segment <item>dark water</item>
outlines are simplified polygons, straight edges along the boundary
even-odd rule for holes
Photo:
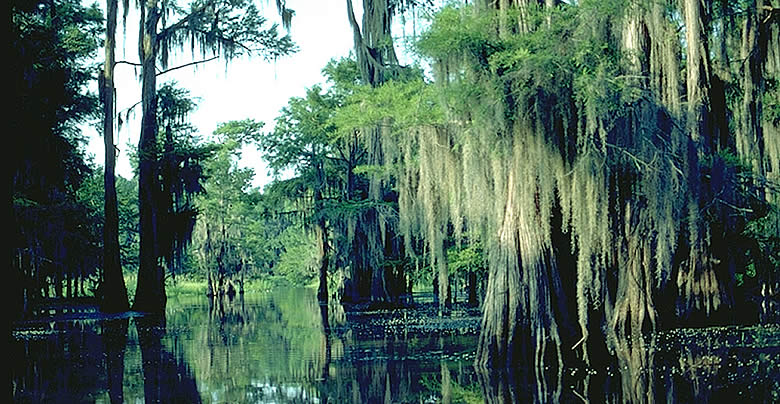
[[[346,314],[337,306],[322,310],[310,289],[284,289],[264,294],[250,294],[222,304],[210,304],[207,298],[171,299],[166,319],[134,317],[109,320],[77,320],[24,324],[14,331],[9,358],[14,402],[25,403],[196,402],[213,403],[418,403],[615,402],[656,403],[677,402],[780,402],[780,330],[776,327],[692,330],[661,334],[651,341],[616,347],[616,355],[596,365],[535,370],[521,365],[513,372],[476,372],[471,365],[478,337],[479,314],[462,310],[440,317],[423,309]]]

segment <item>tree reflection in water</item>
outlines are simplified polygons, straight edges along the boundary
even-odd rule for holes
[[[166,332],[165,316],[148,316],[136,319],[136,325],[141,352],[144,383],[144,395],[146,403],[200,403],[201,400],[195,380],[192,376],[189,367],[182,359],[175,356],[163,347],[162,340]]]
[[[760,328],[738,330],[731,337],[704,335],[705,330],[688,330],[689,339],[676,339],[678,334],[643,337],[637,337],[631,340],[618,340],[613,343],[614,354],[606,358],[599,358],[599,368],[566,368],[561,379],[554,372],[520,367],[515,369],[477,372],[484,402],[498,404],[522,402],[527,403],[572,403],[593,402],[616,403],[692,403],[728,402],[749,400],[751,404],[780,402],[780,331],[775,327],[770,331]],[[538,374],[544,374],[545,380],[538,380]],[[762,339],[755,335],[771,335]],[[748,343],[734,343],[745,339]]]
[[[124,403],[124,386],[125,358],[129,318],[115,319],[107,320],[103,322],[103,343],[105,351],[107,377],[109,397],[112,404]]]
[[[17,328],[12,335],[11,345],[7,355],[12,359],[8,364],[10,369],[13,403],[70,403],[87,401],[94,391],[101,389],[105,386],[103,347],[97,321],[72,321],[44,322],[25,324]]]
[[[320,306],[314,290],[291,289],[210,302],[204,297],[178,298],[164,318],[145,317],[128,319],[43,322],[15,331],[11,349],[14,360],[11,364],[13,402],[25,403],[120,402],[175,402],[242,403],[246,402],[305,403],[451,403],[474,402],[499,403],[580,403],[584,402],[633,403],[741,401],[756,403],[780,402],[780,327],[689,330],[665,333],[647,340],[615,341],[610,350],[590,359],[590,367],[568,364],[563,368],[533,369],[520,362],[515,370],[476,372],[472,366],[480,316],[469,312],[440,317],[422,307],[405,310],[345,313],[339,305]]]
[[[618,370],[616,374],[620,380],[620,390],[609,392],[608,402],[655,403],[654,376],[655,339],[636,338],[632,340],[618,338],[615,342],[615,356]]]

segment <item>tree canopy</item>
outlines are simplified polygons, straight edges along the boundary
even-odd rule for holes
[[[393,42],[392,19],[403,8],[423,6],[428,2],[364,0],[360,23],[349,0],[347,20],[354,32],[355,58],[334,59],[323,70],[324,82],[308,88],[303,96],[291,98],[271,127],[250,118],[221,124],[211,136],[198,136],[187,120],[195,105],[184,89],[156,83],[172,52],[188,47],[194,54],[230,57],[257,51],[268,60],[295,51],[293,43],[266,22],[251,1],[196,1],[185,9],[165,0],[140,2],[143,124],[138,148],[137,211],[118,200],[117,234],[125,261],[138,272],[135,309],[153,312],[165,310],[167,274],[191,273],[207,279],[211,296],[244,289],[246,277],[281,275],[295,283],[319,282],[319,300],[374,307],[402,304],[414,287],[433,288],[442,315],[458,297],[458,281],[468,285],[468,303],[481,305],[483,314],[475,365],[485,369],[532,362],[539,378],[548,366],[561,370],[565,360],[589,361],[591,352],[617,351],[629,341],[662,328],[778,320],[772,302],[780,288],[780,21],[777,0],[723,1],[582,0],[577,2],[514,0],[448,4],[435,12],[411,50],[421,66],[400,66]],[[25,80],[19,83],[20,103],[41,116],[22,115],[26,131],[14,177],[15,267],[32,297],[84,294],[83,279],[99,278],[101,214],[99,185],[80,148],[76,125],[95,112],[98,99],[86,90],[91,75],[86,58],[97,50],[101,19],[98,10],[63,0],[13,8],[14,39]],[[250,187],[253,172],[238,163],[243,147],[259,147],[276,179],[262,190]],[[284,2],[276,2],[286,24],[292,15]],[[127,194],[136,184],[119,180],[119,194]]]

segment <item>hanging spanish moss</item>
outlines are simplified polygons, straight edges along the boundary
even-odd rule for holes
[[[167,230],[160,235],[160,250],[159,255],[163,258],[169,272],[175,277],[175,272],[181,270],[185,251],[192,239],[197,213],[194,203],[194,196],[203,192],[201,181],[204,175],[203,163],[210,153],[208,148],[197,145],[192,137],[193,130],[187,122],[188,115],[197,107],[187,92],[167,83],[158,92],[160,126],[163,130],[162,136],[162,152],[158,157],[159,174],[161,185],[158,204],[159,225]]]
[[[716,11],[701,2],[616,1],[579,3],[575,6],[533,1],[492,1],[478,7],[445,8],[419,43],[420,51],[432,59],[447,123],[400,129],[401,135],[383,137],[385,147],[397,148],[384,163],[395,170],[399,193],[400,228],[408,244],[416,237],[425,238],[433,266],[447,267],[441,244],[448,235],[478,237],[488,246],[489,277],[477,361],[478,366],[510,365],[530,357],[539,365],[561,362],[568,352],[579,349],[586,360],[588,346],[615,346],[616,340],[676,323],[674,319],[723,318],[734,306],[735,257],[746,252],[738,246],[747,222],[759,216],[752,206],[766,202],[754,199],[744,169],[732,162],[727,107],[728,74],[713,72],[710,41],[726,41],[726,33],[713,40],[708,33]],[[776,61],[769,61],[744,82],[757,83],[776,73]],[[759,172],[762,186],[773,187],[768,168],[777,160],[757,154],[766,172]],[[777,30],[764,11],[762,30]],[[776,121],[752,125],[777,130]],[[775,60],[776,48],[757,60]],[[768,115],[749,108],[759,120]]]
[[[342,301],[393,301],[406,292],[406,276],[403,265],[404,251],[413,251],[406,242],[399,240],[398,235],[396,214],[385,207],[396,202],[399,195],[393,190],[393,180],[380,174],[369,174],[364,195],[358,196],[357,201],[363,200],[364,209],[356,210],[357,214],[347,217],[337,238],[343,241],[342,247],[335,249],[344,253],[340,260],[340,267],[349,269]],[[393,43],[392,30],[392,20],[396,14],[417,6],[419,2],[412,0],[363,0],[362,6],[363,14],[360,24],[354,12],[352,0],[347,0],[347,16],[354,35],[354,48],[361,79],[367,85],[377,87],[391,79],[401,77],[405,67],[399,64]],[[389,138],[388,122],[378,122],[376,126],[355,128],[355,139],[348,139],[348,147],[359,145],[365,152],[366,164],[381,166],[393,161],[393,156],[386,154],[394,149],[383,143]],[[348,200],[354,200],[356,188],[353,164],[349,165],[345,195]],[[438,259],[439,278],[447,280],[446,261]],[[440,284],[446,294],[447,281]],[[443,248],[439,248],[440,256],[444,255]]]
[[[776,205],[780,202],[780,144],[780,87],[778,83],[780,76],[780,5],[777,1],[763,0],[747,2],[741,29],[741,48],[738,57],[742,62],[735,78],[741,85],[741,102],[734,114],[737,118],[736,147],[738,156],[751,168],[752,182],[759,187],[756,198],[765,200]],[[763,277],[759,285],[761,292],[762,320],[777,319],[767,302],[767,297],[775,295],[780,291],[780,280],[775,272],[770,271],[767,277]],[[770,215],[756,227],[767,234],[780,234],[780,215],[775,210],[774,215]],[[760,259],[758,261],[769,266],[778,261]],[[758,249],[767,249],[764,245]]]
[[[347,180],[341,187],[342,197],[351,208],[343,211],[338,221],[334,221],[337,242],[336,250],[337,267],[348,269],[341,297],[342,301],[349,302],[373,301],[386,302],[394,301],[406,291],[397,284],[405,285],[405,275],[401,263],[403,243],[396,238],[397,216],[388,205],[396,198],[381,175],[371,173],[366,178],[357,176],[354,171],[358,163],[378,165],[383,164],[384,158],[382,147],[383,125],[357,130],[353,138],[345,140],[343,148],[348,149],[349,161],[354,162],[346,164]]]

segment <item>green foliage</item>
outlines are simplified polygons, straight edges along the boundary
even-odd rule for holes
[[[337,95],[337,98],[342,99],[350,94],[356,89],[363,85],[360,79],[360,72],[356,61],[351,58],[342,57],[341,59],[331,59],[322,70],[323,75],[326,77],[327,81],[332,87],[328,90]]]
[[[256,222],[261,219],[255,216],[256,212],[255,207],[260,201],[248,194],[254,174],[252,168],[240,168],[238,164],[242,147],[256,143],[262,123],[251,120],[243,120],[220,124],[213,134],[213,142],[204,147],[212,151],[208,159],[204,161],[204,176],[203,193],[198,195],[195,204],[199,213],[196,234],[194,240],[198,265],[204,277],[208,274],[231,277],[236,276],[249,265],[256,262],[252,243],[257,244],[257,239],[245,237],[250,234],[250,230],[259,231],[256,227]]]
[[[158,127],[165,128],[172,125],[177,130],[184,130],[189,129],[188,117],[197,107],[197,101],[191,97],[189,91],[178,86],[175,81],[163,84],[157,91],[158,103]]]
[[[138,192],[136,179],[129,180],[117,175],[117,191],[119,222],[119,233],[120,253],[122,266],[124,273],[133,273],[137,271],[138,257]],[[92,245],[99,249],[102,244],[102,230],[104,215],[104,201],[103,170],[99,167],[95,167],[76,192],[76,199],[84,208],[89,216],[80,227],[92,234]],[[20,206],[25,202],[18,201]]]
[[[765,120],[776,126],[780,126],[780,78],[767,78],[765,81],[765,91],[763,99],[763,112]]]
[[[438,80],[448,83],[440,93],[444,96],[448,107],[467,116],[490,116],[497,100],[504,100],[507,106],[518,105],[518,111],[530,110],[534,107],[523,107],[544,93],[547,101],[561,100],[562,104],[544,107],[556,110],[566,110],[571,108],[566,102],[571,93],[593,116],[606,117],[620,115],[622,106],[635,100],[639,95],[622,74],[622,65],[627,59],[608,38],[612,36],[610,24],[618,25],[628,5],[622,0],[580,2],[577,6],[565,5],[551,9],[533,7],[523,9],[522,19],[518,9],[509,9],[503,17],[495,10],[475,11],[472,6],[458,7],[448,6],[436,15],[430,29],[421,36],[416,48],[422,55],[436,61],[442,72]],[[499,18],[506,18],[506,27],[513,35],[498,36],[494,30]],[[531,30],[516,34],[518,19]],[[495,101],[476,104],[466,103],[466,99],[482,99]],[[513,119],[515,111],[509,108],[505,113],[506,118]]]
[[[158,90],[158,126],[160,130],[157,139],[160,146],[155,149],[162,151],[155,156],[148,156],[147,159],[154,161],[160,186],[157,203],[158,226],[167,230],[159,235],[159,252],[165,261],[172,274],[183,269],[186,256],[185,251],[191,240],[198,212],[194,204],[193,197],[204,192],[203,181],[205,177],[204,168],[205,163],[215,149],[214,145],[204,144],[193,135],[194,129],[188,120],[188,116],[198,105],[190,96],[188,91],[177,87],[175,83],[168,83]]]
[[[34,187],[58,186],[69,188],[71,192],[89,171],[81,148],[82,136],[78,125],[98,113],[97,97],[86,88],[91,79],[92,59],[97,49],[101,24],[101,14],[96,5],[87,8],[76,1],[33,2],[29,11],[21,11],[14,8],[11,44],[19,53],[18,63],[23,75],[14,85],[16,92],[15,97],[22,115],[13,117],[24,133],[17,137],[19,159],[26,163],[16,168],[15,186],[33,192]]]
[[[348,137],[358,128],[387,125],[390,121],[395,132],[419,126],[441,124],[444,120],[442,111],[437,100],[437,95],[432,85],[425,82],[419,77],[408,81],[392,80],[378,87],[363,86],[356,89],[343,106],[335,112],[331,122],[338,128],[339,137]]]
[[[15,67],[10,69],[14,76],[10,78],[15,109],[11,117],[14,149],[9,169],[11,207],[13,211],[10,244],[15,258],[12,270],[16,271],[24,291],[20,296],[28,302],[45,295],[56,295],[89,293],[90,285],[81,290],[81,284],[97,278],[100,263],[101,217],[102,208],[94,199],[100,184],[92,181],[93,171],[84,155],[81,125],[99,113],[97,96],[88,90],[102,25],[101,12],[96,5],[88,6],[76,0],[13,2],[9,8],[9,41],[12,51],[9,57]],[[66,279],[71,281],[63,292],[63,283]]]
[[[619,54],[614,47],[607,42],[591,37],[586,37],[579,40],[571,61],[574,72],[573,85],[577,98],[587,111],[598,117],[608,117],[617,115],[622,102],[620,98],[624,88],[621,82],[615,79],[620,73]]]
[[[245,207],[243,226],[242,248],[249,253],[254,276],[272,274],[284,250],[282,242],[282,235],[285,228],[293,221],[286,215],[277,215],[278,210],[287,208],[283,202],[279,203],[273,198],[272,191],[267,190],[261,194],[259,190],[251,189],[244,199]]]
[[[766,214],[748,222],[743,233],[752,243],[745,256],[746,260],[744,269],[737,272],[737,282],[740,284],[749,281],[743,277],[754,278],[759,274],[762,278],[775,279],[780,273],[780,208],[776,205],[769,205]]]
[[[136,273],[138,266],[139,239],[138,226],[138,190],[137,177],[129,180],[118,175],[116,184],[118,204],[120,256],[123,270],[126,274],[127,272]]]
[[[422,34],[416,45],[418,52],[435,60],[448,60],[464,51],[486,67],[487,61],[486,52],[492,52],[497,46],[492,30],[495,21],[498,17],[496,12],[489,11],[485,12],[476,12],[474,6],[458,7],[450,5],[444,8],[435,15],[429,29]]]
[[[217,128],[214,133],[220,143],[222,143],[223,147],[234,152],[236,147],[247,145],[255,145],[259,143],[261,139],[261,130],[264,126],[264,122],[255,121],[251,119],[247,119],[239,121],[230,121],[226,123],[221,123]]]
[[[317,85],[307,90],[305,98],[297,97],[291,98],[276,119],[274,130],[266,134],[261,142],[264,152],[264,156],[273,170],[277,174],[286,169],[294,169],[298,175],[305,175],[310,170],[314,170],[321,165],[326,153],[334,128],[329,120],[338,102],[338,98],[331,92],[323,92],[322,88]]]
[[[295,285],[307,285],[316,280],[318,267],[318,252],[316,246],[316,241],[313,235],[300,226],[290,226],[280,235],[280,241],[283,251],[279,259],[278,263],[274,268],[274,273],[283,276]]]
[[[166,292],[171,296],[189,295],[202,296],[206,294],[207,286],[205,282],[201,280],[177,279],[176,282],[166,286]]]
[[[453,246],[448,249],[447,254],[447,262],[450,271],[456,275],[463,276],[468,273],[473,272],[481,273],[486,271],[487,263],[484,252],[479,242],[474,242],[462,247]]]

